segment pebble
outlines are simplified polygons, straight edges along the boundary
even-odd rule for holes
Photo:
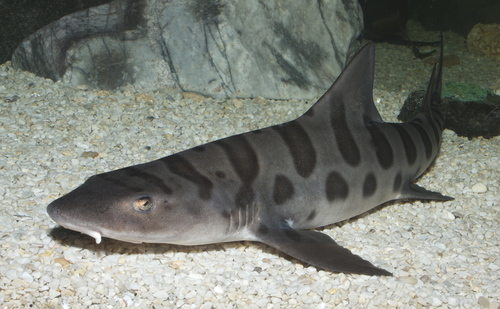
[[[474,193],[484,193],[488,191],[488,187],[485,184],[481,183],[475,183],[471,188]]]
[[[406,276],[402,276],[398,278],[399,280],[400,281],[404,283],[414,285],[418,283],[418,279],[414,277]]]
[[[444,217],[449,220],[455,220],[456,218],[456,217],[452,212],[448,211],[444,211]]]
[[[243,103],[242,100],[238,99],[233,99],[231,100],[233,104],[236,108],[240,108],[243,107]]]
[[[478,299],[478,304],[483,308],[490,308],[490,304],[489,300],[485,297],[484,296],[480,296]]]
[[[449,297],[447,301],[448,305],[452,306],[453,307],[457,307],[459,305],[459,301],[457,297]]]
[[[437,307],[441,306],[443,304],[442,300],[436,297],[433,297],[432,300],[432,306]]]
[[[202,102],[207,100],[207,97],[204,96],[200,94],[191,92],[183,92],[182,95],[184,99],[188,100],[192,100],[192,101],[197,103]]]
[[[3,273],[4,276],[9,279],[12,280],[16,279],[18,276],[17,271],[13,269],[9,270],[8,270]]]

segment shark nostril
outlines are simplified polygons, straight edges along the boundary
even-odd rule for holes
[[[132,206],[136,211],[141,212],[148,212],[154,209],[155,204],[152,198],[148,196],[141,196],[132,202]]]

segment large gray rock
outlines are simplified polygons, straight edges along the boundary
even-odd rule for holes
[[[195,92],[215,97],[253,97],[260,96],[279,99],[298,98],[309,98],[322,94],[339,74],[347,59],[352,42],[357,38],[362,28],[362,14],[357,0],[268,0],[264,1],[256,0],[117,0],[110,3],[72,14],[50,24],[27,38],[14,52],[12,62],[14,67],[31,71],[42,76],[75,84],[87,84],[100,89],[114,89],[131,82],[135,87],[150,90],[167,87],[177,90]]]

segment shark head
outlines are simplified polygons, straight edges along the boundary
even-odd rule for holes
[[[159,160],[145,164],[96,175],[89,178],[79,187],[49,204],[47,211],[50,217],[60,225],[66,228],[84,233],[92,237],[99,243],[103,237],[134,243],[140,243],[144,242],[189,245],[201,244],[213,242],[211,235],[225,235],[220,229],[227,229],[227,218],[222,214],[215,214],[213,210],[217,207],[210,207],[206,201],[202,204],[196,194],[189,192],[173,177],[169,177],[167,171],[165,179],[161,179],[155,175],[165,169]],[[230,241],[230,234],[227,238],[219,241]],[[209,215],[212,220],[205,220]]]

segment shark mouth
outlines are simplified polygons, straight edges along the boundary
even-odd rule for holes
[[[102,237],[106,237],[117,240],[130,243],[137,244],[143,243],[143,241],[139,240],[133,238],[123,237],[120,235],[115,235],[115,233],[104,231],[100,232],[86,228],[87,227],[77,226],[70,223],[65,223],[63,224],[59,223],[62,227],[82,233],[94,238],[97,244],[100,244],[102,240]]]
[[[96,243],[99,244],[101,243],[102,237],[101,233],[98,232],[93,230],[88,229],[84,227],[77,226],[70,224],[61,224],[64,228],[80,232],[90,236],[95,239]]]

